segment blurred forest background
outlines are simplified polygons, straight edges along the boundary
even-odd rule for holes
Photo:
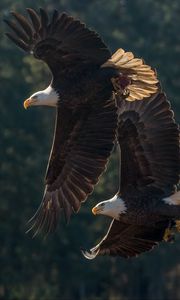
[[[47,86],[49,82],[50,76],[46,66],[21,52],[4,37],[5,26],[1,22],[0,31],[0,94],[0,191],[0,299],[9,300],[97,300],[180,300],[180,240],[177,236],[175,245],[167,244],[161,244],[159,248],[138,258],[127,260],[119,258],[100,257],[93,261],[88,261],[81,256],[80,247],[92,247],[106,232],[110,221],[104,217],[94,217],[91,213],[91,207],[99,201],[107,199],[117,191],[117,169],[116,154],[113,155],[106,173],[101,179],[93,194],[82,208],[78,216],[74,215],[69,226],[61,224],[55,234],[45,239],[38,237],[32,240],[31,235],[25,234],[27,220],[33,215],[41,200],[43,191],[43,177],[45,172],[53,134],[53,128],[55,112],[49,108],[35,108],[25,111],[22,105],[24,99],[34,92]],[[25,7],[44,7],[50,11],[55,8],[61,11],[66,11],[86,22],[88,26],[97,30],[102,36],[113,52],[120,47],[134,52],[136,56],[144,58],[146,62],[157,69],[163,88],[171,101],[177,122],[180,118],[180,100],[178,94],[180,90],[180,0],[90,0],[67,0],[35,1],[21,0],[17,1],[9,0],[0,0],[1,21],[12,9],[24,12]]]

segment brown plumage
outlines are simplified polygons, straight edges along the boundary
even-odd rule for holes
[[[136,257],[140,254],[144,252],[152,250],[156,246],[158,246],[158,243],[162,241],[164,238],[165,233],[168,227],[171,226],[169,222],[165,221],[157,224],[153,227],[145,226],[139,226],[137,225],[124,223],[120,221],[114,220],[111,223],[107,233],[100,243],[93,248],[89,252],[85,250],[82,251],[85,257],[89,259],[94,259],[98,255],[103,255],[120,256],[125,258]]]
[[[100,175],[104,171],[113,146],[113,142],[115,138],[115,131],[117,119],[116,116],[116,110],[113,99],[105,102],[103,101],[92,109],[88,106],[73,114],[67,109],[58,109],[58,117],[61,121],[57,123],[55,138],[49,163],[46,176],[46,181],[47,187],[40,207],[38,211],[31,221],[37,234],[44,226],[45,232],[49,233],[55,229],[60,212],[64,208],[66,220],[69,221],[72,212],[78,212],[81,204],[93,190],[94,185],[97,183]]]
[[[141,190],[146,186],[150,186],[164,190],[169,190],[170,195],[174,193],[179,179],[179,129],[174,119],[174,114],[170,107],[170,103],[168,102],[164,93],[160,92],[144,102],[140,102],[136,101],[131,104],[121,100],[119,107],[118,139],[121,149],[122,160],[121,163],[121,194],[126,193],[129,185]]]
[[[45,94],[48,105],[53,105],[49,95],[53,96],[53,104],[56,108],[57,113],[54,139],[45,180],[45,193],[39,209],[31,221],[35,234],[44,229],[47,234],[56,228],[61,210],[63,211],[67,221],[69,221],[72,211],[78,212],[81,204],[93,190],[94,186],[98,181],[99,177],[105,169],[109,157],[114,144],[117,122],[116,107],[113,95],[118,94],[118,98],[125,97],[132,102],[138,94],[141,99],[155,93],[158,89],[156,73],[141,60],[135,59],[133,54],[120,49],[112,56],[108,48],[98,34],[85,26],[85,24],[65,13],[61,14],[55,10],[50,19],[45,9],[40,9],[39,13],[28,7],[26,17],[16,12],[11,12],[15,21],[5,20],[11,31],[6,36],[27,53],[33,54],[35,58],[42,60],[47,64],[52,73],[52,80],[47,94],[47,89]],[[24,107],[36,102],[36,105],[42,105],[42,101],[37,103],[38,93],[29,98]]]
[[[125,257],[131,257],[152,249],[156,245],[162,240],[171,241],[172,237],[171,229],[175,227],[175,223],[176,219],[180,219],[180,192],[177,192],[177,186],[179,182],[180,170],[179,128],[175,122],[173,113],[164,93],[160,92],[145,101],[141,101],[128,102],[125,100],[119,101],[118,114],[118,140],[120,147],[121,172],[120,181],[120,186],[117,198],[122,199],[124,203],[124,209],[118,220],[113,220],[107,234],[97,246],[88,251],[83,252],[86,258],[92,259],[99,255],[109,254],[110,255],[119,255]],[[177,222],[177,229],[180,223]],[[102,201],[99,205],[103,205]],[[103,207],[101,212],[103,215]]]

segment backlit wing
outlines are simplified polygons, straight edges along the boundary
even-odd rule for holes
[[[99,177],[105,169],[106,165],[114,144],[117,122],[117,114],[113,99],[105,101],[101,99],[97,105],[90,106],[88,105],[76,110],[71,110],[64,106],[58,109],[55,136],[46,177],[46,187],[43,199],[39,209],[36,214],[32,219],[32,229],[37,233],[43,228],[46,234],[55,229],[61,212],[63,211],[68,222],[72,212],[77,212],[81,204],[93,190],[94,185],[98,182]]]
[[[7,33],[7,35],[15,44],[26,52],[33,53],[36,58],[46,62],[54,75],[64,71],[64,69],[74,68],[78,65],[82,66],[82,64],[91,64],[100,65],[106,61],[110,56],[110,52],[100,37],[97,33],[87,28],[84,23],[82,23],[78,20],[64,13],[60,14],[55,10],[50,20],[45,10],[40,9],[40,14],[37,14],[33,9],[27,8],[28,18],[16,12],[12,12],[15,21],[4,20],[11,29],[13,33]]]
[[[132,257],[137,256],[142,253],[150,250],[157,246],[163,239],[165,231],[168,226],[167,222],[160,223],[155,226],[157,227],[148,227],[144,226],[130,225],[123,223],[119,221],[113,220],[105,237],[101,241],[98,245],[88,251],[82,251],[84,256],[88,259],[94,259],[96,256],[103,255],[121,256],[125,258],[129,258]]]
[[[120,192],[122,194],[128,191],[128,187],[132,186],[136,189],[141,190],[146,186],[150,186],[167,191],[172,194],[176,188],[179,181],[180,160],[179,143],[179,129],[174,119],[173,112],[170,107],[170,103],[168,102],[164,93],[160,92],[143,101],[128,102],[123,100],[119,102],[119,114],[118,137],[121,150],[121,177]]]
[[[101,67],[112,67],[119,71],[120,77],[115,80],[117,91],[118,91],[119,87],[121,92],[124,95],[127,101],[141,100],[149,97],[154,94],[158,91],[158,86],[159,80],[158,82],[156,71],[144,62],[144,59],[136,58],[132,52],[125,52],[121,47],[113,54],[111,58],[106,61]]]

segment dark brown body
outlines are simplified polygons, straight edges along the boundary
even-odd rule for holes
[[[112,95],[113,89],[111,78],[118,75],[117,70],[110,68],[101,68],[98,66],[89,65],[85,66],[83,70],[82,66],[78,71],[76,68],[75,72],[65,72],[59,76],[59,74],[56,74],[54,80],[53,78],[52,86],[57,92],[59,95],[59,105],[66,105],[70,108],[79,108],[79,106],[85,105],[89,103],[94,103],[106,99],[110,99]]]
[[[166,195],[154,188],[147,189],[142,192],[135,190],[131,193],[125,197],[123,199],[127,208],[127,213],[119,215],[119,220],[124,223],[138,225],[143,226],[156,226],[157,223],[165,221],[169,221],[176,220],[180,219],[180,205],[170,205],[165,203],[164,198],[167,197]]]

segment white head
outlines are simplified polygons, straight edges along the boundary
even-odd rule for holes
[[[93,214],[100,214],[109,216],[115,219],[119,220],[120,214],[122,214],[126,213],[127,207],[126,209],[125,201],[117,195],[114,196],[114,197],[108,200],[104,201],[101,202],[96,205],[92,210]]]
[[[31,97],[24,101],[24,108],[26,109],[31,106],[39,106],[43,105],[56,107],[59,99],[58,95],[54,89],[50,86],[49,87],[42,91],[39,91],[30,96]]]

